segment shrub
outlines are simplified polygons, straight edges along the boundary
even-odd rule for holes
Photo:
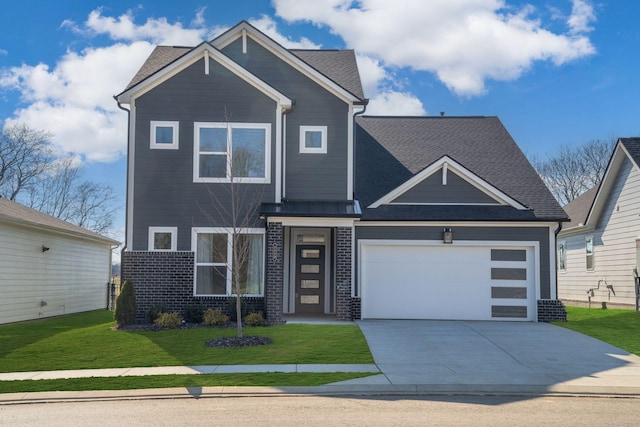
[[[229,296],[227,299],[227,312],[231,321],[235,322],[237,318],[236,301],[236,296]],[[244,297],[240,296],[241,310],[241,319],[245,317],[245,316],[249,314],[249,309],[246,304]]]
[[[154,323],[157,318],[164,312],[166,312],[166,306],[162,303],[163,304],[159,304],[153,305],[147,310],[146,315],[147,318],[150,323]]]
[[[215,309],[209,308],[204,312],[203,317],[203,321],[205,325],[210,326],[218,326],[225,325],[228,321],[230,317],[225,314],[219,309]]]
[[[154,323],[161,327],[173,329],[178,328],[182,323],[182,318],[177,311],[170,313],[161,313],[157,318]]]
[[[135,323],[136,305],[136,300],[134,287],[132,282],[126,280],[122,286],[121,291],[116,300],[114,315],[114,320],[115,318],[118,327],[128,325]]]
[[[265,326],[265,320],[261,312],[254,312],[244,317],[243,322],[248,326]]]
[[[203,315],[205,311],[205,307],[201,305],[190,305],[185,307],[184,312],[184,320],[189,323],[203,323]]]

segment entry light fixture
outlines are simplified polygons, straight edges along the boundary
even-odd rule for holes
[[[50,248],[43,245],[42,247],[42,251],[43,253],[49,251],[50,249]]]
[[[443,233],[443,243],[447,244],[451,244],[453,241],[453,233],[451,228],[444,228]]]

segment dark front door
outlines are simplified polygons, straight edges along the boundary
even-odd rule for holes
[[[295,288],[296,303],[295,310],[296,314],[324,314],[325,266],[325,249],[324,245],[298,245],[296,251],[296,265]]]

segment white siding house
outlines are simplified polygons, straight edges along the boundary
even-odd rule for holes
[[[111,250],[118,242],[82,228],[34,210],[4,198],[0,198],[0,324],[34,319],[105,308],[107,304],[107,284],[110,280]]]
[[[619,306],[633,308],[636,303],[636,286],[634,276],[634,269],[638,264],[638,256],[640,252],[640,169],[638,165],[640,158],[640,138],[623,138],[618,141],[604,178],[600,186],[589,191],[564,207],[572,221],[558,234],[558,296],[567,302],[594,303],[598,305],[604,302],[612,307]]]

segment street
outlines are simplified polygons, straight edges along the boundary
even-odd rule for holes
[[[230,397],[89,402],[70,402],[0,405],[0,426],[23,426],[38,425],[71,427],[76,426],[164,426],[187,425],[326,426],[338,425],[401,426],[435,425],[512,426],[550,425],[577,426],[599,425],[636,426],[640,417],[640,403],[637,398],[563,397],[443,396],[384,396],[362,397],[292,396],[288,395],[263,397]]]

